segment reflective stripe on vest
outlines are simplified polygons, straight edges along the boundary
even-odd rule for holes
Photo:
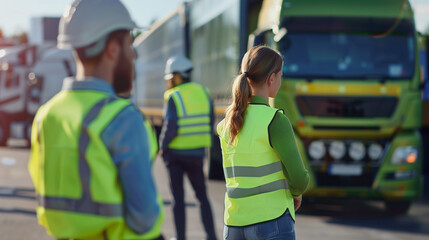
[[[228,167],[224,169],[225,178],[242,177],[261,177],[272,174],[277,172],[282,171],[282,165],[280,161],[272,163],[262,166],[256,167],[240,166]],[[276,181],[259,186],[252,188],[241,188],[227,187],[227,191],[228,197],[233,198],[241,198],[269,192],[275,191],[283,189],[288,189],[288,184],[285,179],[281,179]]]
[[[38,205],[48,209],[76,212],[101,216],[112,217],[122,217],[123,213],[123,207],[122,203],[112,204],[93,202],[90,191],[90,181],[91,173],[85,154],[89,144],[88,128],[91,122],[96,119],[102,108],[106,105],[118,99],[114,97],[110,97],[108,98],[104,98],[96,103],[87,114],[83,120],[81,132],[79,139],[79,171],[82,187],[82,195],[80,199],[74,199],[58,197],[45,196],[37,195]]]
[[[203,87],[198,84],[190,82],[182,84],[166,92],[165,97],[167,99],[172,98],[176,106],[177,118],[178,118],[177,123],[178,126],[177,135],[170,143],[168,147],[172,149],[191,149],[202,148],[211,146],[211,134],[210,103],[209,94]]]
[[[187,113],[185,105],[182,97],[179,91],[173,92],[173,97],[179,101],[181,107],[178,112],[182,112],[178,116],[178,124],[179,128],[178,133],[179,136],[185,136],[205,134],[210,134],[210,120],[209,113],[205,114],[200,114],[192,115]],[[202,128],[195,128],[200,127]]]
[[[280,171],[282,171],[282,165],[280,161],[272,163],[262,166],[255,167],[243,166],[236,166],[224,168],[224,173],[226,178],[237,177],[260,177],[274,173]]]

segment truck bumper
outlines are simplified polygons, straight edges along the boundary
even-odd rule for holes
[[[423,159],[421,137],[419,131],[402,132],[397,134],[390,143],[378,168],[374,174],[374,178],[372,182],[368,182],[366,186],[357,186],[359,183],[354,182],[355,186],[348,186],[344,183],[352,177],[337,178],[337,183],[331,181],[329,186],[324,186],[317,182],[316,176],[321,176],[320,172],[322,168],[317,169],[318,172],[314,172],[315,168],[309,168],[312,175],[310,189],[303,195],[313,197],[322,197],[359,198],[379,200],[412,200],[417,198],[422,195],[423,186],[422,165]],[[404,163],[392,163],[392,159],[397,148],[411,147],[410,146],[418,150],[416,161],[412,163],[402,162]],[[325,170],[324,176],[331,177]],[[361,177],[360,180],[367,180]]]
[[[336,187],[316,187],[307,191],[304,195],[311,197],[324,197],[347,198],[357,198],[379,200],[383,200],[387,199],[392,200],[410,200],[415,199],[419,197],[422,190],[423,184],[423,178],[420,176],[411,179],[396,181],[398,180],[380,182],[379,184],[374,184],[374,186],[370,188],[362,187],[346,187],[342,188]]]

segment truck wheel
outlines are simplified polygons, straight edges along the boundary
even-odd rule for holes
[[[400,201],[386,200],[385,203],[385,208],[388,213],[392,213],[398,215],[405,215],[408,211],[411,205],[411,201],[408,201],[404,200]]]
[[[0,117],[0,146],[6,146],[8,138],[9,138],[9,131],[10,131],[8,122],[3,120]]]
[[[220,142],[218,136],[213,136],[212,143],[212,145],[210,149],[209,161],[208,172],[208,177],[209,179],[220,180],[224,180],[223,168],[222,163],[222,155],[221,151]]]

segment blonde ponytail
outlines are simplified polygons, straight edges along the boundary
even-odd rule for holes
[[[274,50],[265,46],[257,46],[250,49],[243,57],[241,65],[241,71],[243,72],[234,79],[232,92],[233,100],[231,104],[226,110],[225,122],[228,126],[229,140],[229,144],[232,144],[234,140],[244,125],[244,117],[247,107],[252,96],[252,90],[251,86],[259,86],[265,83],[271,74],[280,72],[282,68],[283,64],[282,56]]]
[[[229,123],[229,130],[228,128],[230,138],[229,140],[229,144],[233,144],[232,143],[239,132],[242,128],[244,124],[244,115],[251,97],[251,89],[247,79],[247,72],[245,72],[235,78],[233,86],[233,101],[231,105],[226,109],[226,123]]]

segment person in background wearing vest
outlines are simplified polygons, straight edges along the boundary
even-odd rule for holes
[[[157,142],[150,137],[152,133],[150,128],[145,127],[145,120],[139,110],[128,100],[116,96],[130,93],[134,76],[134,66],[135,52],[132,46],[133,38],[130,31],[136,27],[124,5],[118,0],[76,0],[66,9],[60,21],[58,47],[63,49],[70,48],[74,49],[77,67],[76,76],[64,79],[62,90],[48,102],[39,109],[33,123],[31,139],[31,158],[29,164],[29,171],[36,190],[37,202],[37,212],[39,223],[46,228],[48,234],[58,239],[163,239],[161,232],[161,225],[163,221],[163,207],[159,202],[159,198],[151,171],[152,163],[150,153],[157,149]]]
[[[185,233],[186,226],[183,182],[185,173],[187,174],[192,186],[199,201],[202,221],[207,235],[207,239],[212,240],[216,239],[211,208],[206,192],[205,178],[203,171],[203,159],[205,155],[205,148],[211,147],[211,142],[213,131],[214,117],[213,104],[209,93],[207,89],[200,85],[190,81],[190,74],[193,68],[192,63],[186,58],[182,56],[174,56],[167,60],[165,71],[168,89],[165,93],[164,97],[166,104],[160,139],[161,156],[162,155],[170,176],[170,186],[174,200],[173,209],[174,219],[176,230],[177,240],[186,240]]]
[[[224,221],[224,238],[229,240],[244,239],[295,239],[294,223],[295,219],[295,212],[300,206],[302,200],[301,195],[306,190],[309,180],[309,175],[304,166],[295,141],[294,132],[288,119],[282,111],[269,106],[268,97],[275,98],[281,84],[283,60],[281,55],[275,51],[265,46],[258,46],[250,49],[242,59],[241,68],[241,74],[235,78],[233,86],[233,102],[227,109],[225,119],[218,124],[217,131],[220,137],[226,186]]]

